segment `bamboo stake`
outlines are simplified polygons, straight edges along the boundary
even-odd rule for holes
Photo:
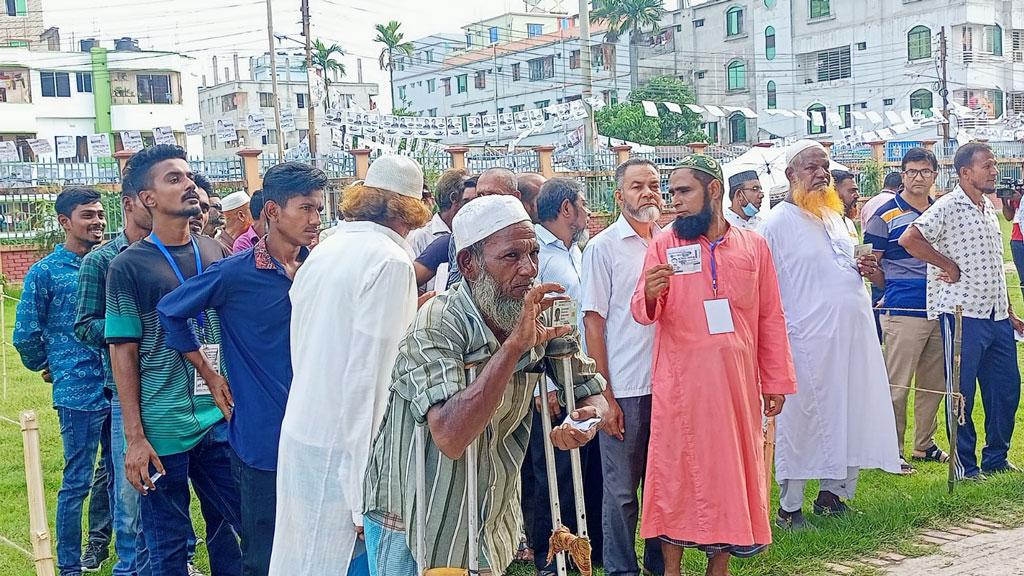
[[[34,560],[37,576],[55,576],[55,561],[52,551],[50,530],[48,526],[40,451],[40,444],[38,420],[35,411],[25,411],[20,416],[21,427],[23,434],[24,453],[30,524],[30,539],[32,543]]]
[[[947,424],[950,441],[950,451],[948,481],[948,493],[953,493],[957,479],[956,467],[958,462],[957,442],[959,421],[963,417],[960,399],[960,383],[962,336],[962,317],[963,309],[961,305],[956,305],[953,338],[951,378],[951,393],[946,399],[948,410]]]
[[[776,417],[767,418],[767,423],[764,442],[764,460],[766,484],[766,492],[765,497],[770,510],[770,506],[773,477],[773,465],[776,441]]]

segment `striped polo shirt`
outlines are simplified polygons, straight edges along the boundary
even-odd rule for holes
[[[880,253],[882,270],[885,276],[884,307],[905,310],[889,310],[888,314],[919,317],[926,317],[927,266],[925,262],[910,255],[899,243],[899,239],[909,225],[915,221],[921,214],[898,194],[882,205],[869,220],[864,231],[864,241],[871,244],[876,254]],[[908,309],[921,310],[913,312],[904,311]]]

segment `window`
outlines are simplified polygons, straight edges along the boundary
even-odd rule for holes
[[[697,71],[695,77],[698,79],[704,79],[706,76],[706,71],[702,70],[701,71]]]
[[[403,101],[406,100],[406,86],[399,86],[398,88],[398,92],[399,100]]]
[[[928,27],[919,25],[912,28],[908,34],[908,59],[912,61],[931,57],[931,52],[932,38],[931,31]]]
[[[433,50],[429,50],[424,52],[425,56],[425,62],[429,64],[434,62],[433,57]]]
[[[6,16],[27,16],[27,0],[6,0]]]
[[[727,36],[735,36],[742,33],[743,21],[743,9],[737,6],[731,8],[726,12],[727,24]]]
[[[765,30],[765,36],[766,58],[769,60],[774,60],[776,56],[776,34],[773,26],[768,26]]]
[[[486,72],[481,70],[474,73],[474,85],[476,89],[486,89]]]
[[[303,93],[297,93],[296,98],[297,108],[303,109],[307,107],[307,94]]]
[[[813,104],[807,110],[807,115],[809,119],[807,122],[807,133],[810,135],[817,135],[825,133],[826,129],[824,119],[826,115],[826,109],[824,105],[818,104]],[[816,113],[821,114],[820,118],[816,118]]]
[[[493,44],[498,42],[498,27],[491,26],[488,31],[489,39],[489,43]]]
[[[744,62],[736,60],[730,63],[727,68],[728,84],[728,90],[732,91],[739,90],[744,90],[746,87],[746,81],[745,66]]]
[[[735,113],[729,118],[730,134],[730,143],[741,143],[747,141],[747,125],[745,116],[741,113]]]
[[[273,93],[265,92],[258,92],[259,100],[261,108],[274,108],[274,97]]]
[[[767,109],[777,109],[777,87],[775,81],[772,80],[767,83]]]
[[[405,58],[403,57],[396,58],[397,68],[400,72],[405,70]]]
[[[42,94],[43,97],[70,97],[70,78],[68,73],[64,72],[45,72],[40,72],[40,79]]]
[[[890,98],[887,98],[883,99],[883,105],[886,106],[892,106],[894,103],[894,99]]]
[[[776,0],[764,0],[764,3],[765,7],[769,9],[773,8],[776,4]]]
[[[427,82],[427,91],[428,93],[432,93],[436,91],[436,80],[434,79],[428,79]]]
[[[543,24],[527,24],[527,31],[528,37],[532,37],[539,36],[543,34]]]
[[[611,64],[615,59],[615,44],[610,44],[606,43],[593,53],[593,65],[595,68],[599,67],[605,70],[611,70]]]
[[[703,27],[705,22],[704,19],[697,19],[693,21],[693,24],[695,28]]]
[[[993,26],[986,26],[984,30],[984,51],[995,56],[1003,56],[1002,41],[1002,28],[998,25]]]
[[[540,101],[537,101],[534,103],[536,108],[540,109],[547,108],[550,104],[550,100],[544,100]]]
[[[554,77],[554,56],[545,57],[533,59],[528,61],[529,69],[529,76],[531,81],[543,80]]]
[[[465,43],[467,48],[471,48],[473,43],[472,42],[472,35],[469,33],[466,34],[466,39]]]
[[[427,114],[429,117],[437,117],[437,108],[430,108],[432,109],[428,109]]]
[[[1014,93],[1007,94],[1007,101],[1010,112],[1017,114],[1024,114],[1024,92],[1018,92]]]
[[[953,99],[960,102],[961,104],[974,110],[985,110],[989,118],[998,118],[1003,115],[1004,101],[1003,91],[998,90],[965,90],[956,92]]]
[[[1024,61],[1024,30],[1016,30],[1012,32],[1012,49],[1013,61],[1019,63]]]
[[[849,78],[851,77],[851,53],[849,45],[843,47],[819,52],[815,53],[816,77],[816,82],[823,82]]]
[[[457,92],[459,94],[468,92],[468,75],[464,74],[456,77],[457,85]]]
[[[228,112],[238,109],[237,94],[229,94],[221,96],[221,106],[222,112]]]
[[[521,105],[514,105],[509,108],[512,113],[523,112],[525,105],[519,104]]]
[[[605,105],[611,105],[617,103],[617,95],[615,90],[602,90],[602,98]]]
[[[911,93],[910,98],[910,109],[911,113],[915,118],[920,117],[932,117],[933,113],[931,109],[933,105],[933,95],[931,91],[927,89],[920,89]]]
[[[277,145],[277,130],[270,129],[261,137],[263,145]]]
[[[451,96],[451,85],[450,78],[442,78],[441,80],[444,91],[444,96]]]
[[[830,0],[809,0],[810,4],[809,6],[810,18],[819,18],[826,17],[831,15],[830,6]]]
[[[847,129],[852,127],[852,105],[848,104],[846,105],[839,105],[840,129]]]
[[[512,81],[519,81],[521,77],[520,66],[519,62],[512,64]]]
[[[158,75],[140,74],[136,76],[138,92],[138,102],[141,104],[172,104],[172,97],[169,75]]]
[[[92,74],[88,72],[78,72],[76,75],[76,88],[78,93],[90,93],[93,91],[92,82]]]
[[[861,42],[857,43],[857,50],[859,51],[863,51],[867,50],[867,43],[865,42]]]
[[[719,125],[717,121],[715,122],[708,122],[704,124],[704,130],[708,136],[708,140],[710,144],[717,144],[719,139],[718,136],[719,129]]]
[[[576,69],[580,68],[581,54],[581,50],[573,50],[570,54],[569,65],[570,69]]]

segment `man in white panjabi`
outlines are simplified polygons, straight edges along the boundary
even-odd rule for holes
[[[282,427],[278,464],[276,526],[270,570],[271,576],[331,576],[346,573],[363,529],[363,481],[373,435],[382,420],[387,403],[392,372],[401,339],[414,319],[417,307],[417,292],[410,249],[404,239],[410,230],[426,225],[431,215],[422,201],[423,170],[409,157],[392,155],[380,157],[370,165],[365,181],[345,189],[341,208],[347,219],[312,252],[296,276],[290,295],[292,301],[291,350],[294,375]]]
[[[813,508],[816,514],[839,515],[849,510],[844,501],[854,496],[860,468],[878,468],[894,473],[901,471],[887,374],[875,330],[871,304],[862,278],[877,273],[877,263],[872,255],[855,259],[855,247],[843,219],[843,204],[831,183],[828,154],[819,143],[803,139],[788,148],[786,174],[790,184],[790,194],[769,215],[760,230],[770,246],[776,266],[798,384],[798,393],[787,398],[787,407],[777,419],[775,473],[782,490],[777,525],[795,531],[808,526],[802,512],[806,482],[813,479],[822,481]]]

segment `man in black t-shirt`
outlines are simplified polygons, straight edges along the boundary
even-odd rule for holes
[[[159,299],[224,256],[218,241],[190,234],[189,219],[200,212],[199,196],[183,148],[159,144],[130,157],[124,172],[123,187],[134,191],[153,218],[152,234],[114,257],[107,274],[105,337],[111,348],[112,368],[121,404],[127,450],[125,461],[127,479],[142,495],[140,513],[152,573],[164,576],[186,576],[186,542],[191,534],[189,480],[199,497],[206,522],[210,561],[215,573],[240,574],[240,549],[229,524],[239,531],[239,492],[232,476],[226,423],[205,385],[182,355],[166,347],[156,308]],[[212,309],[196,318],[193,325],[207,355],[219,366],[220,324]]]

